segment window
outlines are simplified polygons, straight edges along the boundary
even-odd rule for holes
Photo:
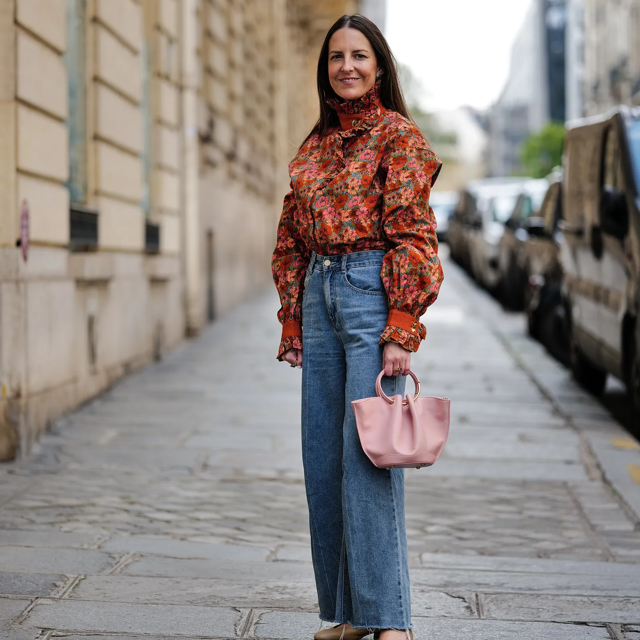
[[[493,199],[491,205],[493,221],[504,223],[511,215],[517,202],[517,196],[498,196]]]
[[[523,199],[520,215],[521,219],[525,220],[531,217],[534,211],[533,203],[531,197],[527,194]]]
[[[635,175],[636,185],[636,194],[640,193],[640,118],[632,120],[628,127],[627,133],[628,133],[629,146]]]

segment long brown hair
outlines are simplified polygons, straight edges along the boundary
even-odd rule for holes
[[[335,32],[343,28],[353,28],[361,32],[368,40],[374,51],[379,72],[381,72],[380,100],[384,107],[399,113],[406,118],[411,119],[402,92],[398,76],[396,61],[385,38],[377,26],[369,19],[359,14],[344,15],[333,24],[327,33],[320,52],[317,69],[317,85],[319,100],[320,114],[318,120],[304,142],[317,133],[323,138],[330,128],[339,124],[337,113],[327,104],[327,100],[334,98],[342,100],[334,91],[330,83],[328,69],[329,43]]]

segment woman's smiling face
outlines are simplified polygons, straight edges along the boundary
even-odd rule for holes
[[[375,85],[378,68],[376,57],[369,41],[365,35],[356,29],[345,27],[335,32],[329,41],[328,73],[331,86],[337,95],[344,100],[354,100],[363,96]]]

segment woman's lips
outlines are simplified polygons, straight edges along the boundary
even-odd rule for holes
[[[340,79],[340,83],[341,82],[345,84],[352,84],[358,80],[358,78],[343,78],[345,79]]]

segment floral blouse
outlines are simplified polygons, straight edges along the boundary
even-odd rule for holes
[[[379,342],[395,341],[410,351],[416,351],[427,332],[419,319],[436,299],[443,277],[441,265],[438,257],[435,218],[429,204],[429,194],[440,170],[441,163],[418,128],[400,114],[383,108],[378,97],[379,83],[360,99],[340,103],[336,100],[328,102],[337,112],[341,126],[331,129],[323,139],[314,133],[303,145],[289,167],[292,189],[285,198],[272,259],[272,273],[282,303],[277,316],[283,327],[278,359],[290,348],[302,348],[302,305],[303,283],[312,250],[322,256],[380,249],[387,251],[380,274],[387,293],[390,312]]]

